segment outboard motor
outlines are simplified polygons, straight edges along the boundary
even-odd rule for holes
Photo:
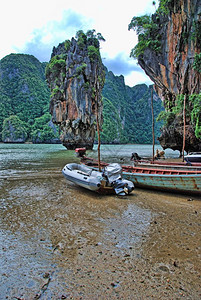
[[[77,155],[77,157],[84,157],[84,156],[86,153],[86,148],[76,148],[75,151]]]
[[[123,196],[129,194],[133,191],[134,187],[134,184],[130,181],[119,179],[114,182],[113,181],[113,186],[115,191],[117,195],[121,195]]]
[[[122,172],[122,169],[120,165],[116,163],[114,163],[105,167],[104,174],[104,175],[112,186],[113,186],[116,194],[119,195],[125,195],[131,193],[134,188],[134,183],[128,180],[123,180],[121,176]]]

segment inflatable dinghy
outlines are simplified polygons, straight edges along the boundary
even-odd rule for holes
[[[121,174],[122,170],[120,164],[111,164],[105,167],[103,171],[101,172],[81,164],[74,163],[70,163],[65,166],[62,171],[63,174],[66,179],[78,185],[87,189],[101,193],[110,193],[112,192],[118,195],[126,195],[131,193],[134,189],[134,185],[131,181],[122,179]]]

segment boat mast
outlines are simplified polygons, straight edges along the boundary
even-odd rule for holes
[[[185,94],[184,99],[183,114],[183,124],[184,122],[183,129],[183,140],[182,155],[182,160],[184,163],[184,159],[185,143],[186,127],[186,111],[185,113],[186,109],[186,102],[187,94]]]
[[[98,163],[99,171],[101,171],[100,160],[100,143],[101,145],[100,136],[100,131],[99,122],[98,111],[99,113],[98,106],[98,101],[97,103],[97,110],[96,114],[97,126],[98,142]]]
[[[155,150],[154,152],[155,144],[155,140],[154,125],[154,116],[153,101],[153,87],[151,87],[151,101],[152,117],[152,136],[153,140],[152,155],[152,159],[154,162],[154,154]]]
[[[101,142],[100,137],[100,133],[99,116],[99,96],[98,98],[99,84],[97,78],[97,67],[96,65],[95,78],[95,85],[96,89],[95,93],[96,105],[96,120],[97,126],[98,142],[98,165],[99,171],[101,171],[100,160],[100,146]]]

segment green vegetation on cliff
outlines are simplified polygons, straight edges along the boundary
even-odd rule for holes
[[[161,46],[160,35],[158,32],[158,27],[159,27],[158,23],[155,23],[151,17],[152,16],[146,15],[144,15],[140,17],[133,17],[128,27],[129,30],[133,29],[134,30],[135,30],[138,36],[138,42],[136,46],[131,50],[130,56],[136,58],[138,58],[139,55],[143,54],[146,49],[149,48],[156,52],[158,52],[161,50]]]
[[[49,109],[50,93],[45,80],[45,70],[46,64],[40,62],[34,57],[30,55],[16,54],[12,54],[7,56],[0,61],[0,140],[8,140],[12,138],[17,139],[21,137],[21,142],[28,140],[37,143],[55,141],[59,136],[58,130],[50,121],[52,116],[48,113]],[[138,85],[131,88],[125,85],[123,76],[115,76],[112,72],[108,72],[105,68],[106,77],[105,84],[102,92],[103,100],[103,115],[104,121],[102,126],[101,139],[103,143],[152,143],[151,122],[150,88],[145,85]],[[159,113],[163,108],[160,100],[154,93],[154,102],[155,118]],[[159,128],[162,124],[158,122],[155,127],[156,131],[156,136],[159,136]],[[80,73],[85,66],[81,65],[77,72]],[[196,118],[197,109],[193,117]],[[15,132],[15,136],[11,134]]]
[[[14,140],[19,143],[24,142],[26,141],[27,135],[26,123],[20,120],[18,116],[14,115],[4,119],[3,124],[2,137],[5,142],[11,142]]]
[[[103,91],[103,116],[104,122],[102,128],[101,141],[107,143],[107,142],[116,143],[140,143],[145,144],[152,143],[152,125],[151,102],[151,87],[149,87],[144,84],[137,85],[131,88],[125,85],[123,76],[114,76],[114,73],[106,71],[106,76],[105,85]],[[154,104],[155,126],[155,133],[156,139],[160,134],[160,128],[163,124],[160,122],[155,122],[158,115],[163,109],[163,105],[159,97],[154,92]]]
[[[165,107],[165,111],[161,112],[158,119],[164,121],[164,125],[161,131],[161,135],[159,140],[163,149],[170,148],[181,151],[183,146],[183,130],[184,123],[183,119],[184,101],[184,94],[186,98],[186,114],[185,147],[186,151],[201,151],[201,87],[201,33],[200,10],[200,1],[191,1],[185,0],[181,1],[165,0],[160,0],[158,10],[152,15],[134,16],[129,25],[129,30],[133,29],[138,34],[138,42],[131,51],[130,56],[137,59],[139,64],[144,70],[155,84],[157,92],[162,98]]]
[[[85,147],[92,150],[96,131],[96,125],[97,116],[98,114],[100,126],[102,122],[101,114],[102,110],[102,98],[101,93],[104,85],[105,77],[104,67],[102,61],[100,53],[100,40],[104,40],[100,33],[95,34],[95,30],[90,30],[85,33],[81,30],[71,40],[66,47],[66,41],[62,42],[58,46],[53,48],[51,55],[51,59],[46,69],[46,77],[51,93],[50,106],[50,110],[53,118],[53,122],[58,125],[61,131],[61,142],[67,149],[72,150],[78,147]]]
[[[30,140],[33,134],[32,131],[37,129],[31,125],[34,125],[35,119],[42,116],[49,111],[49,105],[50,93],[45,80],[45,71],[46,63],[40,63],[33,55],[17,54],[10,54],[0,61],[0,140],[5,138],[6,128],[8,129],[8,125],[3,126],[3,122],[6,118],[10,124],[12,118],[15,116],[15,120],[19,120],[15,124],[15,130],[21,128],[20,122],[26,125],[26,139]],[[49,117],[47,124],[50,120],[51,116],[48,113]],[[1,136],[1,131],[4,135]]]
[[[2,107],[7,105],[6,113],[12,114],[16,114],[23,121],[28,122],[29,120],[33,120],[37,117],[41,116],[45,112],[43,111],[48,111],[49,101],[49,90],[45,81],[45,76],[44,72],[45,68],[45,64],[39,62],[34,56],[21,54],[12,54],[3,58],[0,62],[1,77],[0,84],[1,103]]]
[[[187,97],[187,99],[185,109],[185,114],[186,118],[191,125],[195,128],[195,134],[196,138],[200,139],[201,137],[201,94],[192,94]],[[166,105],[166,111],[161,111],[157,119],[159,121],[163,121],[165,127],[171,127],[173,123],[176,118],[180,118],[183,122],[183,115],[184,99],[185,95],[178,95],[174,106],[169,109],[167,102]]]
[[[138,42],[135,46],[131,51],[130,56],[134,58],[138,58],[139,56],[143,54],[146,49],[150,49],[157,54],[161,51],[162,47],[162,23],[166,22],[168,18],[168,15],[173,8],[175,4],[173,0],[160,0],[158,9],[157,9],[155,14],[151,15],[134,16],[128,26],[128,30],[132,29],[137,32],[138,38]],[[192,26],[190,27],[186,25],[186,29],[182,32],[183,42],[188,43],[188,39],[192,40],[198,50],[201,46],[201,23],[199,19],[198,20],[194,20]],[[195,57],[200,63],[200,56],[198,51]],[[156,1],[153,1],[154,6]]]
[[[59,139],[59,129],[52,123],[51,118],[51,116],[48,112],[46,113],[40,117],[36,118],[32,127],[31,136],[33,142],[36,143],[51,143],[56,142],[57,139]]]

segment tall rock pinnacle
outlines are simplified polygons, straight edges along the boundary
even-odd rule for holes
[[[52,119],[54,123],[58,124],[61,130],[61,140],[64,146],[68,149],[74,149],[77,147],[85,147],[92,150],[95,136],[97,111],[100,125],[102,122],[102,109],[101,92],[104,85],[105,76],[104,69],[101,59],[99,49],[99,40],[104,38],[99,34],[95,35],[95,31],[93,30],[84,34],[81,30],[77,33],[76,37],[66,41],[53,48],[51,59],[46,69],[46,77],[50,87],[51,92],[50,111],[52,115]]]

